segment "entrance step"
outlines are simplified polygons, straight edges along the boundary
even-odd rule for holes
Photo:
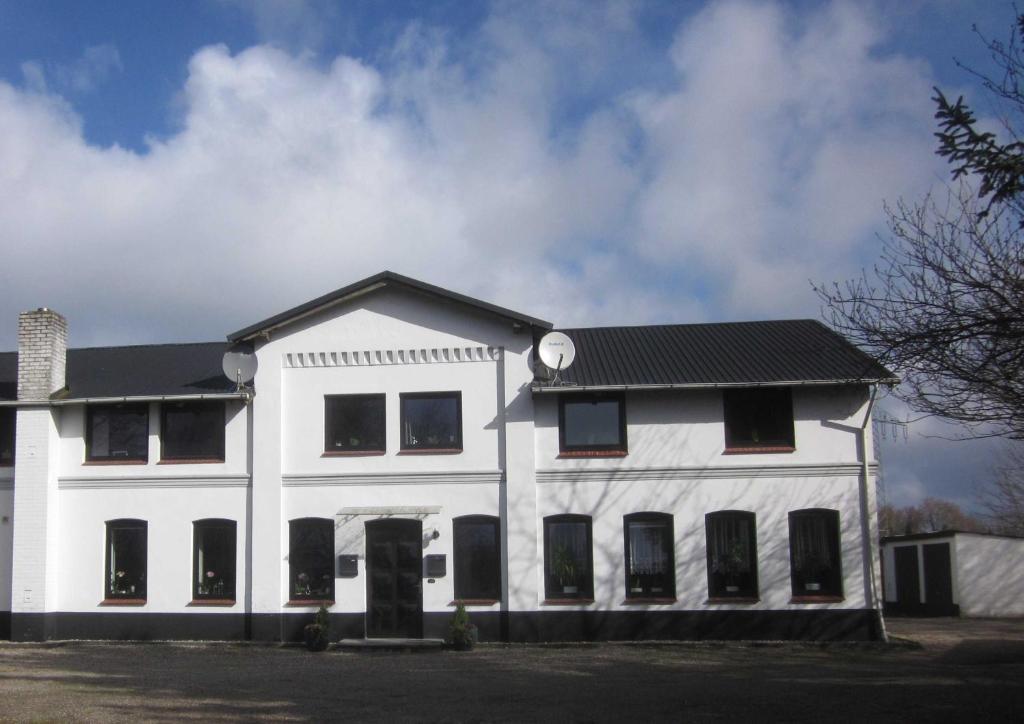
[[[389,638],[385,639],[343,639],[330,648],[350,651],[393,652],[420,652],[441,651],[444,645],[444,639],[416,639]]]

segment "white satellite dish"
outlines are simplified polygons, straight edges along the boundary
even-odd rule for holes
[[[555,372],[554,382],[559,382],[559,372],[571,366],[575,358],[575,348],[573,342],[566,334],[559,332],[549,332],[538,342],[538,353],[543,364]]]
[[[256,355],[251,351],[241,348],[236,348],[225,353],[222,362],[222,367],[225,375],[240,387],[254,378],[258,367]]]

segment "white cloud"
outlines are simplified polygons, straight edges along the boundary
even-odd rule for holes
[[[0,216],[3,263],[1,348],[13,347],[14,311],[46,304],[69,314],[74,344],[216,338],[238,327],[387,267],[567,325],[817,314],[807,277],[830,279],[855,272],[880,223],[882,198],[921,188],[933,169],[927,69],[907,59],[874,54],[879,32],[865,11],[843,3],[797,18],[772,3],[718,2],[681,27],[654,83],[629,62],[644,42],[628,7],[611,2],[590,13],[591,4],[498,7],[477,38],[455,53],[438,30],[411,25],[380,66],[342,56],[325,65],[304,54],[261,45],[233,55],[220,45],[199,50],[189,64],[179,133],[151,142],[147,154],[88,146],[72,108],[42,70],[22,90],[0,82]],[[120,67],[114,55],[93,57],[92,82]],[[256,4],[271,16],[286,6]]]
[[[105,82],[113,73],[122,71],[123,67],[119,52],[115,46],[108,44],[86,47],[81,56],[70,63],[43,62],[36,60],[24,61],[20,67],[26,87],[37,93],[45,93],[51,87],[57,92],[76,94],[89,93]]]

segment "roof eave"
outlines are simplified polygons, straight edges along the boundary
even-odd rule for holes
[[[875,384],[894,385],[899,383],[899,378],[885,378],[871,379],[860,378],[854,379],[810,380],[725,382],[697,383],[631,384],[579,385],[568,383],[553,385],[534,382],[531,386],[532,393],[542,393],[583,392],[683,389],[708,389],[731,388],[812,386],[822,386]]]

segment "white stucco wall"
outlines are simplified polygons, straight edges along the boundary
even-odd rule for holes
[[[1017,539],[962,533],[958,533],[955,540],[954,589],[958,595],[961,615],[971,617],[1005,617],[1024,616],[1024,539]]]

